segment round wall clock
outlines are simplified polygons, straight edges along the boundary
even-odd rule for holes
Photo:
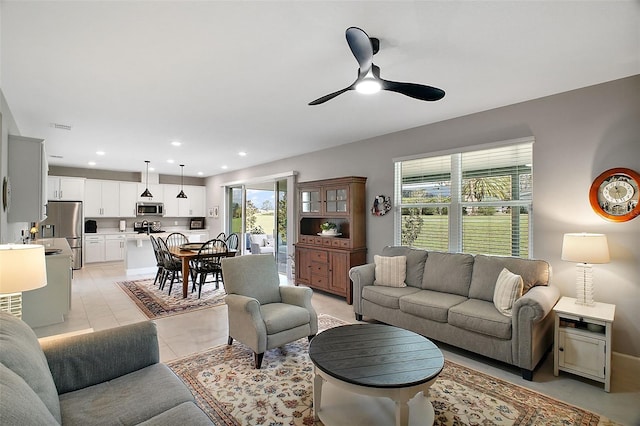
[[[628,221],[640,215],[640,174],[630,169],[624,168],[614,168],[606,171],[599,175],[593,182],[590,189],[589,198],[592,207],[597,214],[609,220],[616,222],[621,222]]]

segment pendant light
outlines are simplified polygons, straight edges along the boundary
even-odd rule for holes
[[[141,194],[141,198],[142,197],[152,198],[153,196],[149,190],[148,187],[148,179],[149,165],[150,161],[149,160],[145,160],[146,166],[146,184],[145,191]]]
[[[179,193],[176,197],[177,198],[182,199],[186,199],[188,198],[184,192],[183,189],[183,172],[184,164],[182,164],[180,165],[181,169],[181,189]]]

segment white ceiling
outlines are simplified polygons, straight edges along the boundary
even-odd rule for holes
[[[1,21],[0,84],[22,135],[45,138],[50,165],[85,167],[94,160],[98,169],[141,171],[148,159],[156,173],[180,175],[179,164],[185,164],[184,174],[191,177],[202,171],[207,176],[245,167],[629,76],[640,74],[640,1],[260,1],[254,2],[190,1],[44,2],[3,0],[0,4]],[[309,101],[352,84],[357,74],[357,64],[345,41],[345,29],[356,25],[380,40],[380,51],[374,58],[383,78],[432,85],[447,91],[444,100],[426,103],[388,91],[369,96],[350,91],[320,106],[307,106]],[[71,130],[54,129],[52,122],[71,126]],[[174,139],[183,143],[179,148],[169,145]],[[240,149],[249,154],[239,158]]]

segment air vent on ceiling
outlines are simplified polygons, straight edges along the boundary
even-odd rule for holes
[[[59,159],[65,158],[63,156],[59,155],[49,155],[49,157]]]
[[[58,123],[52,123],[51,122],[50,127],[57,129],[71,131],[72,127],[71,125],[62,124]]]

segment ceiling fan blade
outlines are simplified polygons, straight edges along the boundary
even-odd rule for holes
[[[309,103],[308,105],[318,105],[332,99],[345,92],[354,89],[354,88],[353,84],[351,86],[321,97]]]
[[[372,61],[374,52],[371,40],[367,34],[362,29],[355,27],[351,27],[346,30],[346,36],[347,42],[362,71],[366,74],[372,65]]]
[[[430,86],[413,83],[397,82],[380,79],[382,86],[382,90],[386,90],[395,92],[417,99],[425,101],[436,101],[442,99],[445,95],[444,90]]]

